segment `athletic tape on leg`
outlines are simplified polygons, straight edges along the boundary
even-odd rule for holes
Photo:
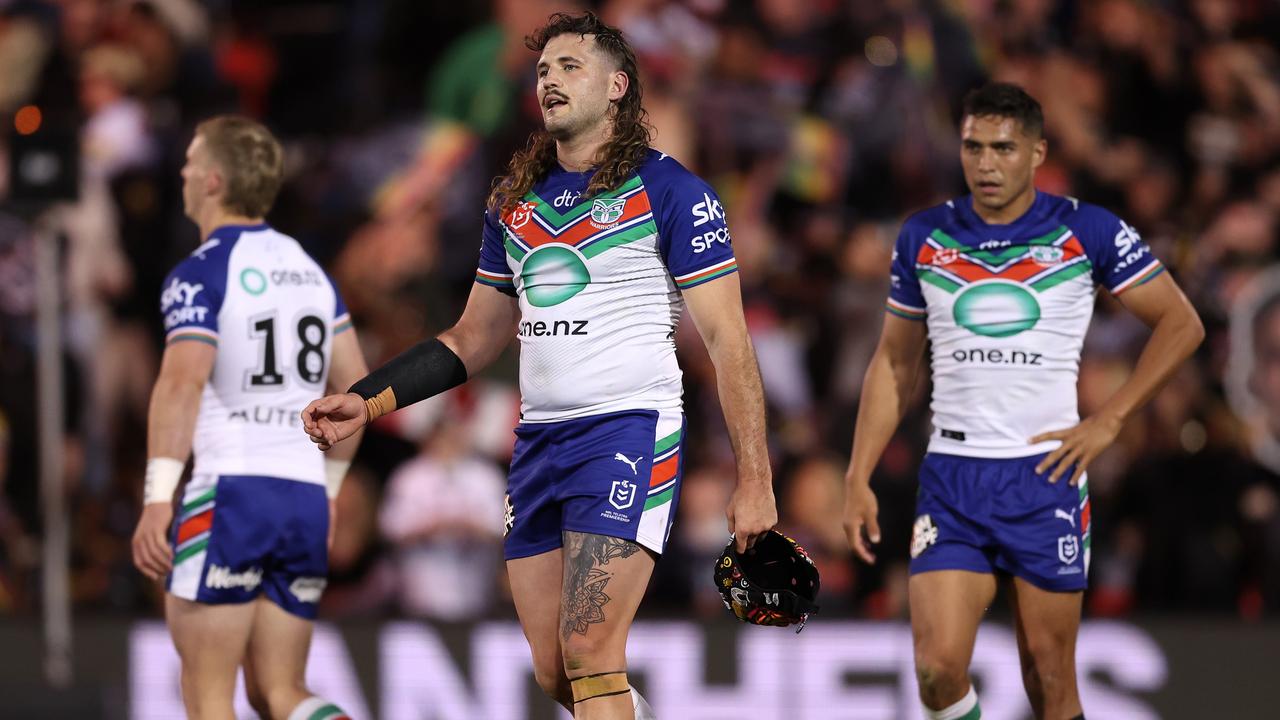
[[[622,694],[631,692],[625,671],[613,671],[590,675],[571,680],[571,685],[575,704],[599,697]]]

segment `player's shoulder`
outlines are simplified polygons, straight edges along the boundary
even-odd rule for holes
[[[959,223],[958,204],[964,199],[953,199],[919,210],[908,215],[902,223],[902,233],[906,236],[913,238],[925,238],[935,230],[948,231]]]
[[[1048,219],[1067,227],[1085,244],[1086,248],[1098,248],[1100,244],[1111,243],[1118,233],[1136,233],[1133,229],[1118,216],[1107,208],[1069,196],[1059,196],[1042,193],[1045,197],[1044,212]]]
[[[175,265],[170,274],[174,277],[195,277],[205,279],[211,279],[216,276],[225,276],[232,251],[238,242],[241,233],[228,231],[224,228],[220,228],[215,231],[189,254]]]
[[[1041,212],[1048,217],[1058,220],[1071,227],[1082,226],[1090,227],[1099,226],[1111,226],[1119,222],[1119,218],[1107,208],[1066,195],[1056,195],[1040,191],[1039,193]]]
[[[712,190],[709,184],[671,156],[653,148],[649,148],[646,157],[636,171],[645,185],[649,190],[699,193]]]

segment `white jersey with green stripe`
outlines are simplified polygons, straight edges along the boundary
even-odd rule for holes
[[[593,173],[575,173],[556,168],[513,208],[502,214],[486,213],[477,281],[518,298],[521,312],[518,335],[521,345],[520,376],[523,422],[549,422],[633,409],[673,410],[682,408],[681,372],[676,361],[674,334],[683,309],[682,291],[737,271],[723,208],[713,189],[673,159],[652,149],[643,165],[618,188],[589,198],[582,197]]]
[[[323,456],[300,429],[300,413],[310,400],[325,393],[334,335],[350,328],[350,317],[331,279],[297,241],[264,225],[219,227],[201,246],[175,267],[165,282],[160,304],[168,343],[203,342],[216,347],[215,364],[203,390],[193,439],[194,473],[212,475],[261,475],[324,484]]]
[[[1022,217],[1004,226],[985,223],[972,209],[971,197],[960,198],[915,214],[906,221],[895,246],[888,311],[903,318],[925,321],[931,346],[933,433],[929,451],[964,456],[1001,458],[1031,456],[1055,448],[1058,441],[1031,444],[1030,438],[1047,431],[1066,429],[1078,422],[1077,381],[1082,347],[1099,287],[1118,295],[1155,277],[1164,269],[1134,229],[1106,210],[1077,200],[1038,192],[1033,204]]]

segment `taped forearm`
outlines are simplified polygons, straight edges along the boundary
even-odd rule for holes
[[[467,371],[461,360],[451,349],[438,339],[433,338],[415,345],[351,386],[349,390],[365,400],[369,422],[380,416],[446,391],[467,381]]]

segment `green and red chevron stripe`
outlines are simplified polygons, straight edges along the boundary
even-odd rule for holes
[[[916,272],[919,278],[948,292],[953,292],[970,283],[995,279],[1017,282],[1040,292],[1091,271],[1092,266],[1079,239],[1067,227],[1063,226],[1043,236],[996,251],[967,247],[940,230],[934,231],[917,256]]]

